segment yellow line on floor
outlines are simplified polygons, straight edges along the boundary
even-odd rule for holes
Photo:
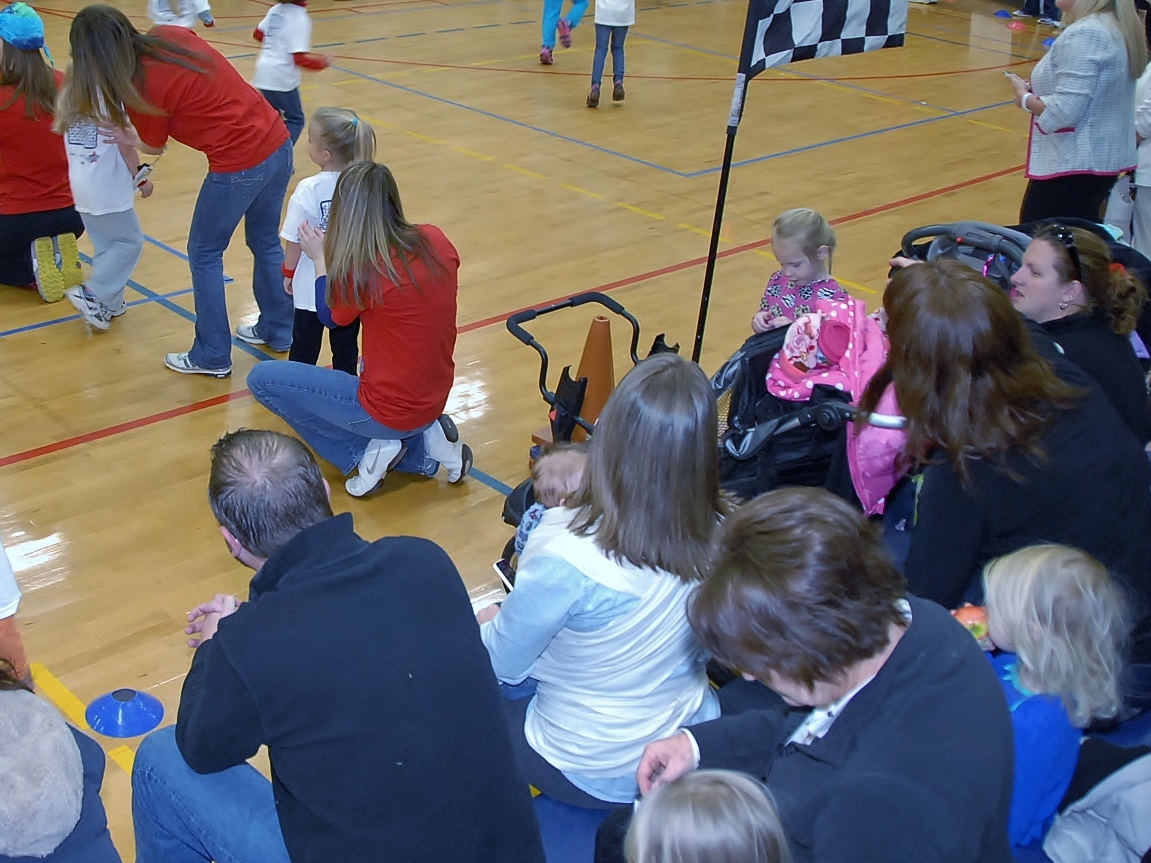
[[[542,179],[546,179],[546,175],[512,164],[504,164],[503,167],[507,169],[515,171],[533,178]]]
[[[1013,132],[1013,130],[1000,126],[976,120],[969,119],[968,122],[977,125],[1005,132]]]
[[[32,663],[31,668],[35,684],[39,692],[55,705],[78,728],[86,732],[91,730],[87,722],[84,703],[41,663]],[[135,751],[123,744],[108,751],[106,756],[131,775]]]
[[[623,208],[629,211],[659,220],[665,220],[666,217],[657,213],[623,202],[615,202],[616,206]]]
[[[580,187],[565,183],[558,183],[559,186],[568,190],[592,197],[602,199],[604,196],[600,194],[584,189]]]
[[[75,725],[82,729],[87,729],[88,725],[85,716],[85,705],[57,678],[44,666],[38,663],[32,663],[31,668],[36,686],[42,694],[55,704]]]
[[[135,751],[126,745],[121,745],[107,752],[107,757],[113,761],[127,773],[131,775],[134,762]]]

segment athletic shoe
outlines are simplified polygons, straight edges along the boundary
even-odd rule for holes
[[[561,45],[565,48],[570,48],[572,44],[572,28],[569,22],[565,18],[560,18],[557,27]]]
[[[612,97],[613,101],[623,101],[625,98],[625,92],[622,80],[614,82]]]
[[[169,369],[182,374],[195,374],[206,375],[221,379],[231,376],[232,366],[214,369],[197,366],[191,361],[188,352],[181,353],[168,353],[165,357],[165,364]]]
[[[1037,19],[1037,23],[1042,26],[1056,27],[1060,23],[1055,19],[1048,17],[1044,16]]]
[[[249,344],[258,346],[267,344],[264,340],[257,335],[254,324],[239,324],[235,330],[235,335],[242,341]]]
[[[440,415],[437,421],[441,427],[447,440],[452,443],[458,442],[459,438],[458,430],[452,418],[445,413]]]
[[[128,309],[127,303],[121,302],[121,305],[117,309],[109,310],[110,316],[114,318],[119,317],[125,314]]]
[[[447,469],[449,482],[458,483],[471,471],[473,456],[470,447],[457,441],[446,440],[447,435],[442,425],[436,423],[423,432],[426,457]]]
[[[84,286],[67,288],[65,295],[89,325],[100,330],[108,330],[112,316]]]
[[[63,274],[59,268],[53,238],[49,237],[43,237],[35,240],[32,245],[36,287],[42,299],[47,303],[54,303],[63,299],[66,286]]]
[[[1011,17],[1018,19],[1030,19],[1035,16],[1028,14],[1021,9],[1020,10],[1016,10],[1011,13]]]
[[[358,464],[358,473],[345,481],[345,490],[354,497],[363,497],[375,489],[388,472],[394,469],[407,452],[407,447],[399,440],[371,439],[368,444]]]
[[[467,444],[461,444],[461,465],[457,468],[449,468],[448,473],[448,479],[450,483],[458,483],[464,479],[470,472],[473,466],[473,454],[470,448]]]
[[[597,85],[592,87],[586,101],[586,105],[591,108],[597,108],[600,102],[600,87]]]
[[[541,65],[553,65],[554,62],[552,49],[545,46],[541,48],[539,56],[539,61]]]
[[[63,277],[66,287],[77,287],[83,285],[83,273],[75,236],[72,232],[59,235],[55,239],[58,251],[58,265]]]

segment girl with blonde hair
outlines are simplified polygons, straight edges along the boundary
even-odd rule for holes
[[[767,788],[746,774],[727,770],[697,770],[657,789],[638,806],[625,842],[626,863],[791,863],[791,857],[777,810]]]
[[[1011,710],[1015,742],[1015,778],[1009,829],[1011,842],[1015,850],[1041,843],[1073,776],[1083,729],[1095,719],[1110,719],[1119,712],[1121,659],[1127,628],[1123,594],[1104,566],[1083,551],[1059,544],[1026,547],[991,561],[983,571],[989,638],[1002,652],[992,658]]]
[[[760,309],[752,318],[752,329],[757,333],[788,324],[799,316],[813,311],[812,303],[816,300],[845,300],[849,297],[830,274],[836,243],[836,235],[831,225],[819,212],[806,208],[795,208],[780,214],[774,222],[772,248],[781,268],[770,277],[761,300]]]
[[[438,227],[406,221],[394,177],[386,165],[360,160],[344,170],[335,184],[326,234],[305,222],[299,228],[300,248],[315,264],[314,298],[319,319],[328,327],[362,323],[364,361],[361,377],[303,363],[258,363],[250,372],[247,383],[255,399],[289,423],[319,455],[347,474],[359,470],[344,483],[348,493],[357,498],[372,492],[391,469],[432,476],[445,466],[450,483],[460,482],[472,468],[471,448],[460,442],[454,422],[443,412],[453,383],[459,253]]]
[[[322,232],[327,230],[332,199],[339,174],[354,161],[371,161],[375,154],[376,140],[374,130],[352,110],[338,107],[321,107],[314,112],[308,130],[308,154],[321,171],[300,181],[291,197],[280,235],[285,241],[283,273],[285,290],[293,296],[295,308],[292,342],[288,360],[315,365],[318,361],[325,328],[316,311],[315,290],[315,268],[312,259],[302,253],[300,245],[300,227],[305,223]],[[358,319],[345,327],[336,327],[328,331],[333,368],[355,376],[358,372],[358,342],[360,327]],[[236,329],[238,337],[247,341],[255,335],[250,325],[242,325]]]

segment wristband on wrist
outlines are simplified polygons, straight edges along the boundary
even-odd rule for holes
[[[286,263],[282,263],[281,268],[281,272],[284,277],[289,279],[294,278],[295,268],[289,269]]]

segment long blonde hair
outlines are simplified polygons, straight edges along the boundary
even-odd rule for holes
[[[660,788],[640,802],[624,843],[627,863],[791,863],[791,857],[778,813],[767,789],[748,775],[727,770],[696,770]]]
[[[376,137],[372,126],[350,109],[339,107],[325,106],[316,109],[312,115],[311,120],[324,148],[330,150],[343,168],[356,161],[374,161],[376,147]]]
[[[382,290],[377,284],[379,274],[397,285],[401,282],[394,260],[398,260],[409,280],[414,282],[411,267],[411,260],[419,260],[435,272],[443,269],[422,230],[405,219],[396,182],[391,172],[384,164],[363,161],[353,163],[341,173],[334,190],[324,246],[328,274],[328,301],[330,305],[346,305],[363,310],[382,298]]]
[[[69,37],[73,61],[56,104],[56,129],[61,132],[82,119],[100,122],[123,128],[131,124],[126,109],[130,108],[143,114],[158,115],[164,112],[149,102],[143,94],[145,83],[141,57],[148,57],[205,74],[212,67],[207,57],[161,37],[139,33],[120,9],[105,5],[90,5],[79,11],[71,24]]]
[[[1010,641],[1018,658],[1019,681],[1033,692],[1060,697],[1074,726],[1086,727],[1093,718],[1115,717],[1121,705],[1119,682],[1127,630],[1127,610],[1122,592],[1105,567],[1085,552],[1063,545],[1036,545],[1019,550],[988,562],[983,574],[989,629]]]
[[[1124,40],[1128,63],[1128,75],[1133,80],[1138,79],[1148,62],[1148,50],[1146,32],[1135,8],[1133,0],[1078,0],[1066,14],[1066,22],[1071,23],[1081,20],[1092,14],[1109,13],[1114,15]]]

